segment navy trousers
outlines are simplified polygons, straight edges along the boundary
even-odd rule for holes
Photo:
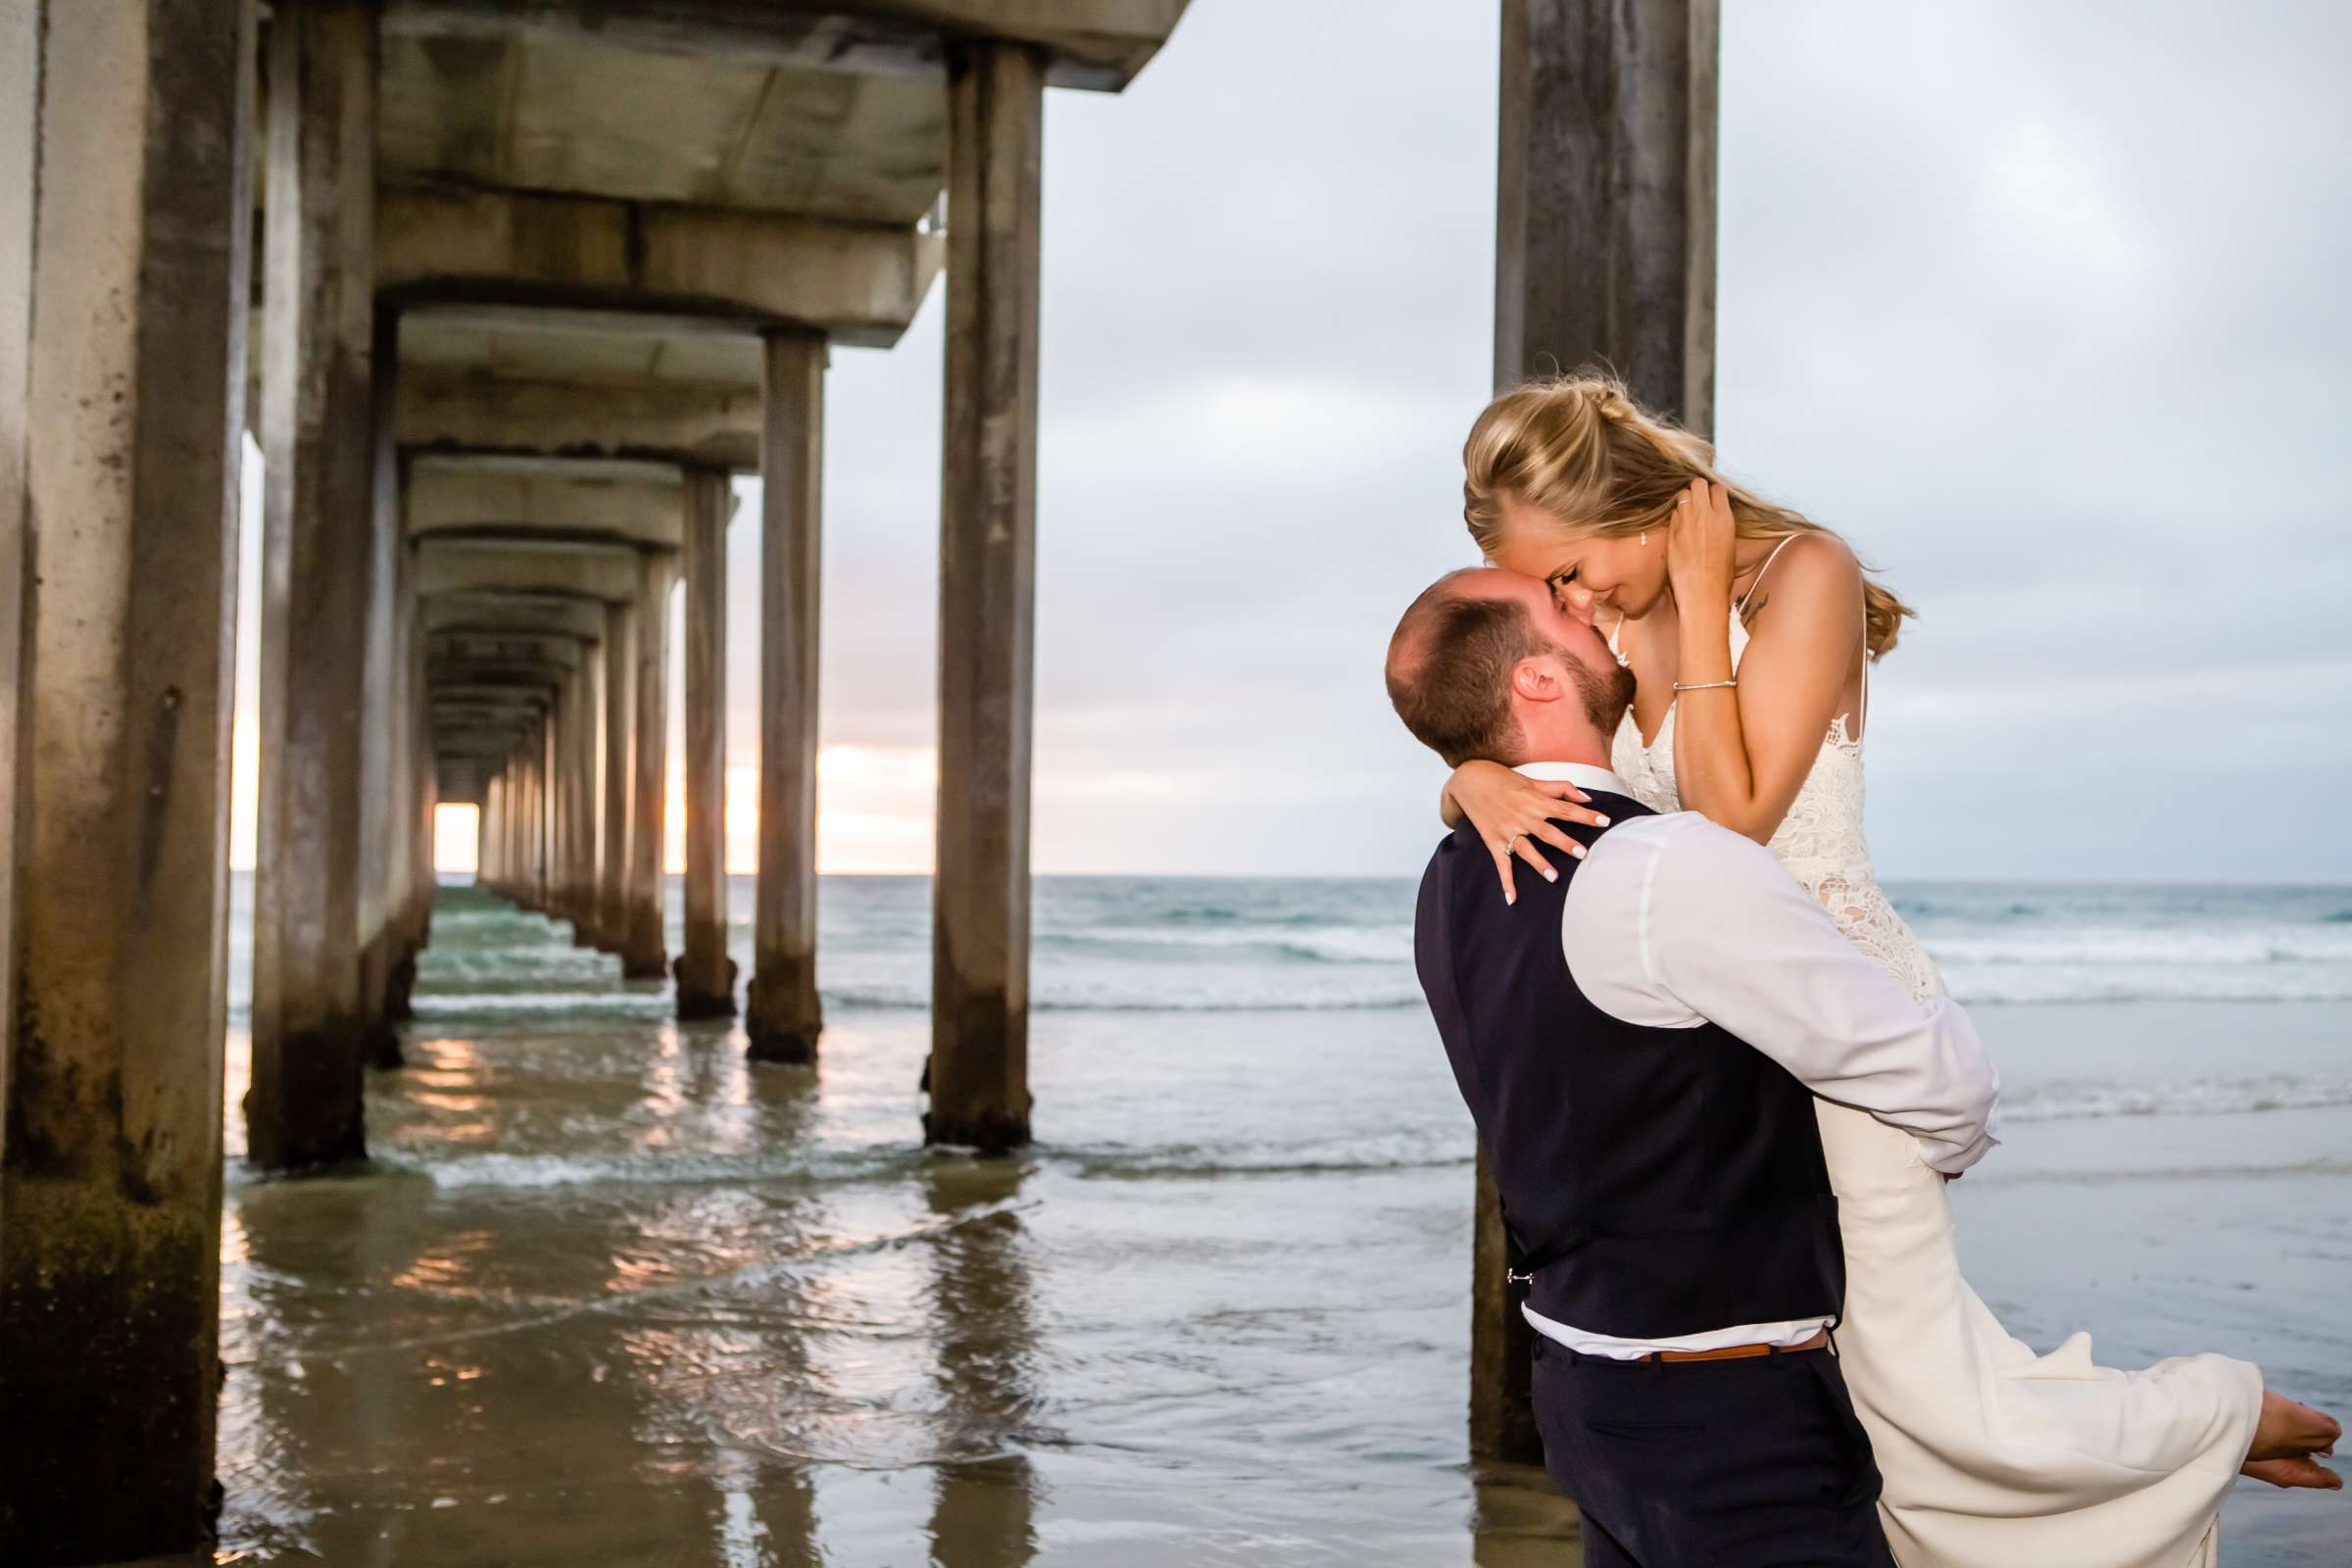
[[[1702,1362],[1623,1362],[1583,1355],[1538,1335],[1533,1375],[1534,1405],[1551,1480],[1581,1507],[1586,1568],[1895,1568],[1876,1511],[1882,1483],[1866,1434],[1855,1416],[1836,1357],[1826,1349]]]

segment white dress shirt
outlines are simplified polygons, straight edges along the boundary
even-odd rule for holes
[[[1998,1078],[1969,1018],[1948,997],[1922,1001],[1838,931],[1830,915],[1762,846],[1692,811],[1631,818],[1602,835],[1571,881],[1563,908],[1561,949],[1577,987],[1593,1005],[1622,1021],[1651,1028],[1696,1028],[1710,1021],[1778,1062],[1817,1095],[1861,1109],[1916,1138],[1924,1164],[1948,1175],[1967,1170],[1996,1143]],[[1628,1360],[1661,1349],[1695,1350],[1744,1344],[1796,1345],[1828,1326],[1828,1319],[1743,1325],[1657,1340],[1626,1340],[1583,1331],[1522,1308],[1536,1330],[1583,1353]],[[1523,773],[1633,798],[1631,788],[1606,768],[1578,763],[1524,764]]]

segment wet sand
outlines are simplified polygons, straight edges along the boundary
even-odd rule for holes
[[[1033,1023],[1040,1146],[1024,1159],[981,1163],[913,1147],[926,1015],[913,1009],[837,1010],[817,1069],[748,1065],[735,1033],[664,1021],[659,991],[629,992],[540,921],[456,903],[444,917],[407,1069],[372,1081],[372,1174],[280,1183],[232,1177],[224,1250],[223,1563],[801,1565],[1575,1564],[1573,1517],[1535,1471],[1475,1475],[1464,1460],[1468,1126],[1417,1009],[1210,1013],[1045,1011]],[[2307,1396],[2352,1404],[2340,1297],[2352,1245],[2352,1114],[2328,1106],[2235,1115],[2021,1120],[1997,1159],[1955,1189],[1971,1276],[2019,1331],[2038,1343],[2089,1326],[2110,1360],[2211,1348],[2251,1355]],[[2081,1063],[2087,1034],[2152,1061],[2263,1029],[2289,1051],[2342,1051],[2343,1006],[1986,1008],[1987,1029],[2024,1091]],[[2341,1563],[2352,1511],[2248,1488],[2227,1515],[2226,1563]],[[561,985],[575,999],[558,1015],[504,1005],[505,995]]]

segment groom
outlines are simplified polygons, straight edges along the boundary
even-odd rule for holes
[[[1843,1294],[1842,1247],[1812,1106],[1817,1091],[1913,1134],[1925,1163],[1955,1177],[1990,1149],[1998,1081],[1966,1015],[1944,1000],[1922,1003],[1851,944],[1765,849],[1693,813],[1651,813],[1607,768],[1610,742],[1634,684],[1590,626],[1558,611],[1544,583],[1491,567],[1444,577],[1409,607],[1388,650],[1388,689],[1408,729],[1451,764],[1483,757],[1580,786],[1606,824],[1559,824],[1588,849],[1549,882],[1525,877],[1515,905],[1498,896],[1490,854],[1467,822],[1438,847],[1422,883],[1416,926],[1416,965],[1456,1078],[1490,1156],[1536,1343],[1533,1393],[1549,1475],[1583,1511],[1588,1565],[1778,1562],[1891,1568],[1877,1510],[1881,1480],[1829,1343]]]

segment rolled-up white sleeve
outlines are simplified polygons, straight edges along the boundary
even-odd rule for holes
[[[1999,1079],[1970,1019],[1949,998],[1919,999],[1838,931],[1829,914],[1761,845],[1698,817],[1663,836],[1650,857],[1639,908],[1641,961],[1646,983],[1768,1055],[1824,1098],[1859,1108],[1918,1139],[1926,1164],[1948,1175],[1965,1171],[1996,1143]]]

